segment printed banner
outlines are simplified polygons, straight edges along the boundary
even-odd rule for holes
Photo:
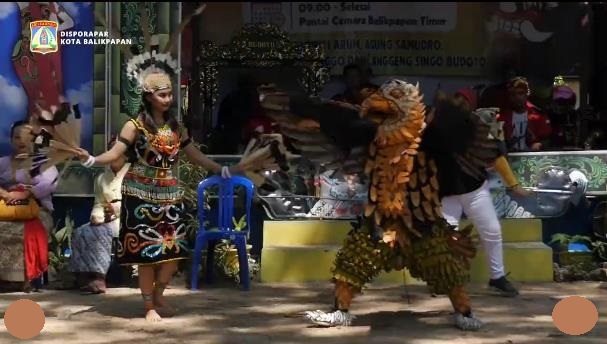
[[[487,63],[482,53],[481,40],[461,40],[454,36],[462,33],[457,3],[411,3],[403,4],[383,2],[297,2],[283,3],[246,3],[245,8],[245,22],[270,22],[278,25],[285,31],[289,33],[294,40],[324,45],[328,58],[327,62],[333,74],[340,74],[344,66],[351,63],[363,62],[370,65],[377,74],[409,74],[474,75],[482,73]],[[469,32],[480,38],[477,32]]]
[[[282,16],[284,23],[283,27],[287,32],[298,33],[324,33],[365,31],[370,32],[445,32],[454,30],[457,22],[457,4],[453,2],[433,3],[411,2],[405,7],[398,3],[381,2],[291,2],[278,5],[261,3],[251,5],[251,20],[255,22],[271,20],[271,16]]]
[[[267,22],[277,25],[296,41],[320,43],[325,46],[332,74],[340,74],[344,66],[350,63],[364,62],[370,66],[376,75],[471,76],[487,76],[491,71],[517,67],[522,72],[551,75],[577,73],[577,65],[587,57],[579,53],[589,42],[588,8],[580,3],[517,3],[511,2],[489,3],[424,3],[420,2],[404,3],[372,2],[292,2],[258,3],[248,2],[243,5],[244,22],[249,23]],[[552,58],[556,53],[561,57],[557,60]]]

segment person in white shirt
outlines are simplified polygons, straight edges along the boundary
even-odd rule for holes
[[[90,218],[90,222],[76,229],[73,234],[72,243],[72,254],[69,265],[69,270],[77,275],[77,282],[82,291],[94,294],[104,293],[106,289],[105,277],[111,262],[112,240],[118,237],[121,202],[121,187],[124,176],[128,170],[130,165],[123,156],[106,167],[104,173],[97,177],[95,188],[95,199]],[[108,149],[112,146],[115,140],[111,140]]]

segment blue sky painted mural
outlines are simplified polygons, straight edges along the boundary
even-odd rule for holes
[[[13,122],[26,118],[28,109],[28,99],[12,59],[16,43],[20,38],[21,16],[19,4],[15,2],[0,3],[0,28],[2,35],[0,42],[0,108],[2,112],[2,119],[0,123],[0,155],[6,155],[10,153],[10,144],[9,137],[10,127]],[[73,104],[78,103],[82,113],[82,144],[84,149],[92,150],[93,116],[93,73],[94,47],[90,45],[68,45],[60,47],[64,95]],[[94,31],[94,22],[93,7],[91,2],[59,2],[60,7],[72,18],[74,25],[67,30],[82,31]]]

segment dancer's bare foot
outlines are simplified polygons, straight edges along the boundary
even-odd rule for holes
[[[171,306],[167,306],[163,307],[159,307],[157,308],[157,312],[163,317],[169,318],[175,316],[177,312],[175,308]]]
[[[145,319],[149,322],[158,322],[162,321],[162,320],[161,316],[157,313],[155,309],[150,309],[146,311]]]
[[[158,312],[164,317],[171,317],[175,315],[176,314],[176,310],[173,306],[168,303],[162,294],[156,293],[155,292],[154,299],[154,305]]]
[[[162,320],[161,316],[157,313],[156,308],[154,304],[154,298],[152,294],[142,294],[144,302],[145,313],[145,317],[146,321],[151,322],[158,322]]]
[[[159,283],[161,282],[156,282],[153,299],[154,306],[163,317],[173,317],[176,313],[176,308],[169,304],[166,300],[163,294],[167,284]]]

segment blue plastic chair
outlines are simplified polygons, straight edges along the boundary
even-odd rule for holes
[[[240,281],[245,291],[250,289],[248,258],[246,247],[247,238],[250,230],[251,216],[251,208],[254,192],[254,185],[252,181],[242,176],[234,176],[230,178],[223,178],[219,176],[212,176],[200,182],[197,189],[198,205],[198,218],[200,226],[197,232],[193,256],[191,276],[191,290],[198,290],[198,273],[202,258],[202,250],[207,244],[206,275],[206,283],[211,284],[213,279],[214,257],[215,244],[218,240],[227,239],[234,243],[238,251]],[[205,191],[214,186],[218,186],[218,230],[210,231],[204,228],[205,218],[204,209]],[[235,230],[233,222],[235,197],[234,193],[237,186],[243,186],[246,191],[245,201],[246,211],[246,226],[239,231]]]

